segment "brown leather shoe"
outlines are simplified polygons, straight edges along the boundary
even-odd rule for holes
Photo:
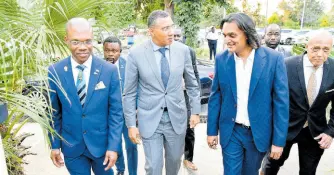
[[[184,160],[183,162],[185,167],[188,169],[195,171],[197,170],[197,168],[195,164],[187,160]]]

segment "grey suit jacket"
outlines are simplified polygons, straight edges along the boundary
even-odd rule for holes
[[[127,61],[123,99],[123,109],[127,127],[136,126],[136,97],[138,92],[137,116],[140,135],[145,138],[148,138],[152,136],[157,128],[162,116],[164,102],[165,100],[167,106],[169,115],[174,131],[178,134],[184,133],[187,125],[187,112],[182,84],[182,78],[184,78],[186,88],[190,101],[192,114],[199,114],[201,109],[200,104],[200,95],[199,86],[195,77],[190,55],[189,48],[185,45],[179,42],[173,42],[170,46],[170,77],[166,89],[164,88],[154,53],[152,44],[150,39],[142,44],[131,49]]]

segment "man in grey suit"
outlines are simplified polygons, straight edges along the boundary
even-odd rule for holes
[[[148,26],[151,39],[138,46],[131,49],[127,61],[125,84],[123,96],[124,108],[124,113],[131,141],[138,144],[142,138],[146,161],[145,169],[147,175],[161,175],[163,164],[163,149],[165,149],[166,175],[176,175],[179,170],[181,162],[181,157],[184,151],[185,136],[187,127],[187,110],[183,90],[183,78],[190,101],[192,115],[190,119],[190,124],[193,129],[199,121],[200,105],[200,95],[199,86],[195,77],[190,55],[189,48],[184,44],[177,42],[173,42],[173,29],[174,25],[172,20],[168,13],[163,11],[158,10],[152,12],[148,18]],[[136,103],[138,104],[137,108],[138,130],[136,126]],[[138,101],[136,102],[137,92],[138,94]]]

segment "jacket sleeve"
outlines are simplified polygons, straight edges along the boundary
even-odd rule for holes
[[[273,86],[273,137],[272,144],[276,146],[284,147],[285,145],[288,130],[289,120],[289,92],[287,74],[286,65],[285,67],[283,55],[279,54],[275,67]]]
[[[207,135],[210,136],[216,136],[218,135],[219,127],[220,109],[222,105],[222,92],[219,85],[218,65],[219,61],[218,56],[215,63],[215,72],[212,86],[211,93],[208,104],[208,110],[207,129]]]
[[[122,133],[124,124],[124,120],[122,108],[121,90],[118,71],[116,66],[112,69],[110,85],[108,97],[108,145],[107,149],[110,151],[114,151],[117,152],[121,149],[120,144],[121,146]]]
[[[52,64],[48,69],[48,78],[49,90],[49,94],[52,110],[52,112],[50,118],[50,126],[54,129],[56,133],[48,133],[51,145],[51,149],[60,149],[61,147],[61,141],[59,135],[61,134],[62,124],[62,117],[61,104],[58,95],[58,91],[57,84],[61,84],[57,78],[58,77],[56,73],[55,69]]]

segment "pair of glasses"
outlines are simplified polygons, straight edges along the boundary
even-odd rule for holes
[[[174,35],[174,37],[181,37],[181,35]]]
[[[70,44],[74,46],[78,46],[82,44],[84,44],[86,46],[91,46],[93,42],[93,40],[80,41],[76,40],[72,40],[71,39]]]
[[[327,54],[328,53],[330,52],[330,48],[326,47],[322,48],[318,46],[313,47],[311,48],[312,52],[320,52],[318,51],[323,50],[323,52]]]
[[[165,32],[170,31],[170,30],[175,28],[175,27],[174,23],[173,25],[167,26],[160,29]]]

